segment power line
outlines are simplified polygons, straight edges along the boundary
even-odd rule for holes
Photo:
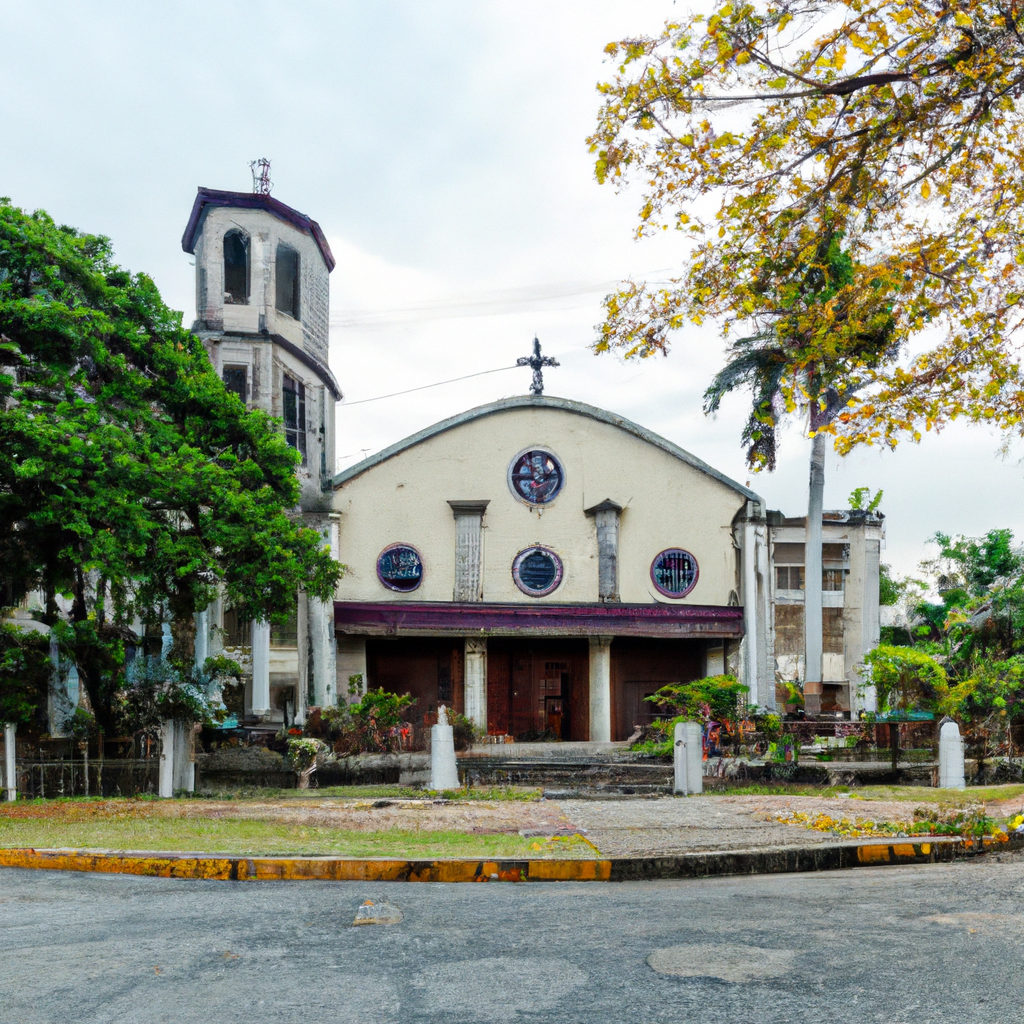
[[[387,399],[459,381],[506,370],[520,368],[514,364],[476,373],[417,387],[394,393],[356,401],[342,403],[341,408]]]

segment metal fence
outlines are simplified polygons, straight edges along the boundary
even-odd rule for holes
[[[153,757],[146,759],[99,759],[20,760],[16,762],[17,783],[20,798],[54,798],[64,796],[132,796],[148,793],[156,793],[158,788],[159,758]]]

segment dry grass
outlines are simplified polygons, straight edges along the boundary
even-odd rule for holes
[[[491,802],[439,805],[422,800],[375,805],[380,799],[342,801],[322,799],[253,801],[88,799],[22,802],[0,805],[0,847],[95,848],[257,854],[325,855],[404,858],[477,857],[497,858],[592,857],[596,852],[582,840],[552,837],[567,826],[554,805]],[[539,833],[538,837],[523,838],[519,830]]]

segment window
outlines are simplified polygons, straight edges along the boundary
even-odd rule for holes
[[[543,449],[529,449],[517,455],[510,465],[508,473],[508,482],[513,494],[521,500],[531,505],[545,505],[553,501],[562,488],[564,481],[564,473],[561,465],[554,455]]]
[[[844,591],[845,574],[842,568],[824,568],[822,576],[823,579],[822,586],[823,591]]]
[[[248,394],[247,366],[224,366],[222,377],[226,390],[235,394],[239,397],[244,405],[247,401]]]
[[[658,591],[667,597],[681,598],[689,594],[696,584],[699,574],[697,561],[691,553],[682,549],[667,549],[656,556],[651,566],[651,579]]]
[[[303,466],[306,462],[306,423],[305,390],[304,384],[285,373],[283,379],[283,410],[286,442],[301,453]]]
[[[421,556],[415,548],[406,544],[393,544],[384,550],[377,558],[377,574],[381,583],[390,590],[401,592],[410,592],[419,588],[423,575],[423,566]]]
[[[804,567],[800,565],[793,565],[789,566],[776,566],[776,590],[803,590],[805,586]]]
[[[523,550],[515,558],[512,568],[513,579],[519,589],[524,593],[532,597],[541,597],[553,592],[560,584],[563,574],[563,565],[558,555],[546,548],[537,546]]]
[[[276,309],[294,318],[299,320],[299,254],[288,246],[278,245],[276,257]]]
[[[231,230],[224,237],[224,303],[229,304],[247,304],[249,300],[249,239],[245,233],[237,230]]]

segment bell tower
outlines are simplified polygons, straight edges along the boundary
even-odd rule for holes
[[[183,250],[195,256],[196,316],[192,329],[202,340],[212,362],[228,389],[236,393],[249,409],[261,409],[282,421],[285,439],[302,457],[297,469],[301,490],[299,507],[306,525],[319,531],[326,546],[336,549],[336,535],[331,510],[335,407],[342,394],[329,367],[329,276],[336,263],[319,223],[270,195],[269,163],[260,161],[253,163],[254,191],[250,193],[199,188],[182,240]],[[213,607],[204,614],[207,652],[214,650],[228,620],[227,639],[251,650],[252,686],[247,688],[246,717],[275,725],[283,719],[303,721],[308,701],[321,705],[337,703],[333,605],[298,594],[295,636],[278,636],[272,651],[270,624],[258,621],[248,626],[232,621],[229,608]]]

